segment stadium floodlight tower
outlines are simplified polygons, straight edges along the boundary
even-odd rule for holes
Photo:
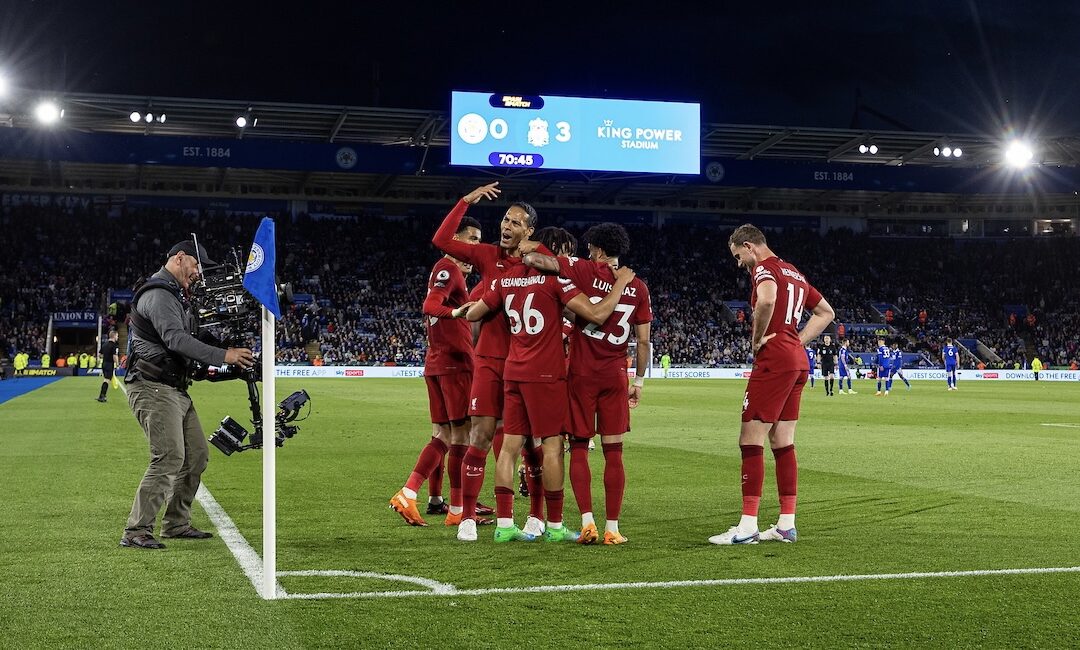
[[[1021,140],[1013,140],[1008,145],[1004,154],[1005,161],[1008,165],[1017,169],[1021,169],[1028,166],[1032,161],[1034,157],[1034,152],[1030,144]]]

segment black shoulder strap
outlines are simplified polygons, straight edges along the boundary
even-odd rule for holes
[[[128,319],[129,324],[135,331],[139,338],[151,343],[155,343],[164,347],[164,343],[151,322],[137,312],[137,302],[142,295],[149,291],[157,289],[164,289],[179,300],[175,287],[167,281],[159,278],[151,278],[140,285],[136,285],[135,292],[132,299]]]

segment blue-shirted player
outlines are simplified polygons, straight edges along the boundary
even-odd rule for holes
[[[887,381],[885,394],[887,395],[891,387],[894,376],[898,376],[905,383],[907,390],[911,390],[911,384],[902,373],[903,357],[903,353],[899,348],[899,342],[894,340],[890,354],[890,359],[891,363],[889,376]]]
[[[875,356],[875,362],[877,382],[877,389],[875,396],[882,396],[882,383],[889,377],[891,368],[891,353],[883,338],[879,338],[877,350]],[[886,396],[888,389],[886,387]]]
[[[845,394],[844,383],[845,377],[847,381],[847,393],[853,394],[857,394],[852,387],[852,378],[854,367],[855,359],[849,348],[849,341],[846,339],[841,342],[840,350],[838,355],[839,375],[840,394]]]
[[[945,366],[948,390],[957,390],[956,384],[957,382],[958,351],[954,343],[952,338],[946,338],[946,344],[942,350],[942,358]]]
[[[811,388],[813,388],[814,384],[816,365],[816,351],[811,347],[806,347],[806,353],[809,366],[809,379]]]

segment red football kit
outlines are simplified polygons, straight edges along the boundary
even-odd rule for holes
[[[635,326],[653,321],[647,285],[636,276],[624,290],[611,316],[600,326],[578,318],[571,340],[569,381],[571,416],[571,432],[578,437],[590,437],[594,435],[620,435],[630,430],[626,352]],[[609,265],[585,259],[559,257],[560,276],[569,279],[594,303],[601,301],[615,284],[615,275]]]
[[[443,257],[434,266],[429,277],[428,292],[423,305],[424,320],[428,341],[424,373],[428,391],[431,417],[433,423],[445,423],[462,420],[466,417],[473,368],[471,327],[466,320],[453,318],[452,310],[467,302],[468,294],[463,273],[453,260]]]
[[[773,281],[776,285],[776,298],[772,317],[763,335],[776,334],[757,353],[744,398],[742,422],[755,420],[770,423],[797,420],[802,390],[807,378],[809,365],[804,348],[799,339],[798,328],[804,309],[813,310],[823,297],[793,265],[774,256],[763,260],[751,270],[751,309],[756,305],[758,284]]]
[[[473,416],[487,416],[501,418],[503,409],[503,388],[502,384],[503,368],[510,342],[509,326],[504,314],[500,312],[493,314],[482,322],[480,333],[475,350],[475,361],[468,415]],[[455,258],[470,263],[481,276],[480,285],[487,290],[492,287],[492,282],[503,275],[510,268],[520,263],[520,258],[507,256],[504,249],[496,245],[482,243],[473,245],[453,239],[469,204],[460,199],[443,221],[432,240],[434,245]],[[539,250],[550,255],[546,248],[541,246]]]
[[[483,301],[491,310],[502,310],[509,322],[510,344],[504,371],[504,429],[507,435],[529,435],[540,438],[561,435],[568,427],[568,402],[565,365],[562,341],[562,312],[565,305],[581,292],[571,281],[543,273],[520,264],[511,269],[484,294]]]

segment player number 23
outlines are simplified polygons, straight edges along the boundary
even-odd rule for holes
[[[617,325],[620,329],[618,333],[611,333],[606,335],[608,342],[616,346],[621,345],[628,340],[631,330],[629,319],[635,308],[631,305],[617,304],[614,311],[620,316]],[[605,333],[599,330],[597,325],[591,323],[582,329],[582,333],[594,339],[601,340],[605,339]],[[593,295],[589,301],[595,304],[601,302],[602,298]]]

